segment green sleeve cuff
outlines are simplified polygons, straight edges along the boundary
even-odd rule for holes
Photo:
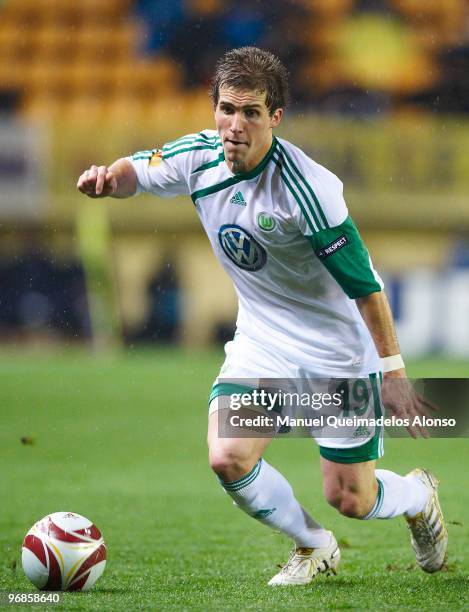
[[[372,266],[369,254],[350,215],[343,223],[338,226],[320,231],[307,237],[319,259],[342,288],[349,298],[354,299],[368,295],[382,290],[382,283]]]

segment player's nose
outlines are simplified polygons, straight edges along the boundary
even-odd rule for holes
[[[240,113],[233,113],[230,128],[233,133],[238,133],[243,131],[243,122],[242,117]]]

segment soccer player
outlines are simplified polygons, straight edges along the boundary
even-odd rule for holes
[[[291,486],[278,470],[261,458],[271,437],[221,437],[218,430],[220,409],[227,407],[230,394],[240,390],[234,381],[245,379],[345,378],[369,380],[378,405],[380,397],[395,416],[412,418],[425,412],[425,401],[415,394],[408,382],[383,285],[348,211],[343,197],[341,180],[292,144],[272,134],[281,122],[288,99],[288,74],[282,63],[270,53],[252,46],[229,51],[218,63],[211,88],[216,129],[187,135],[154,149],[116,160],[110,167],[93,165],[79,177],[77,188],[91,198],[126,198],[145,191],[165,198],[181,194],[190,196],[217,257],[233,280],[240,301],[236,335],[225,347],[227,357],[210,396],[208,436],[210,464],[225,490],[239,508],[255,519],[293,538],[294,548],[286,565],[270,580],[269,585],[305,585],[321,572],[336,571],[341,554],[334,535],[318,523],[297,501]],[[382,433],[378,427],[365,436],[318,439],[326,500],[343,515],[362,520],[387,519],[402,515],[406,518],[419,567],[430,573],[442,568],[446,556],[447,532],[438,499],[436,478],[426,470],[415,469],[405,476],[375,466],[382,453]],[[426,432],[410,425],[408,429],[413,438]]]

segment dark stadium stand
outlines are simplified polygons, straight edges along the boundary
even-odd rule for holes
[[[130,108],[143,114],[158,98],[170,96],[174,101],[188,88],[196,100],[207,87],[207,81],[215,60],[227,47],[250,43],[273,48],[288,65],[292,74],[294,100],[300,105],[317,104],[318,109],[327,110],[330,98],[332,111],[337,112],[337,94],[349,90],[376,91],[389,97],[392,108],[414,103],[423,94],[438,95],[439,83],[446,84],[439,68],[450,49],[464,48],[469,37],[467,23],[468,3],[463,0],[393,0],[372,3],[361,0],[304,0],[294,3],[277,0],[268,3],[226,2],[211,0],[172,1],[155,3],[144,0],[85,0],[75,3],[52,0],[6,0],[0,7],[0,98],[17,101],[17,111],[24,116],[87,115],[119,114],[123,104],[131,99]],[[362,49],[353,37],[377,36],[384,31],[389,49],[383,49],[384,43],[373,49]],[[361,60],[365,52],[374,64],[375,71]],[[467,70],[454,75],[459,79],[468,80]],[[376,78],[379,67],[388,79]],[[461,102],[460,108],[463,113],[467,106]]]

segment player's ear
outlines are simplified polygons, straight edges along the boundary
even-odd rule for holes
[[[283,109],[281,108],[277,108],[273,113],[271,117],[270,126],[270,127],[274,128],[278,126],[283,116]]]

